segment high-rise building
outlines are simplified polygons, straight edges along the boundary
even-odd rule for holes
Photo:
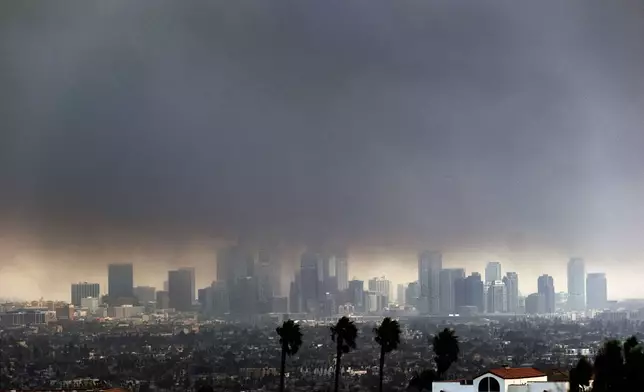
[[[193,301],[194,301],[196,294],[196,272],[194,267],[182,267],[178,269],[180,270],[187,271],[190,275],[190,283],[191,281],[190,287],[191,297]]]
[[[256,254],[247,248],[239,245],[235,245],[219,250],[217,254],[217,281],[226,281],[229,283],[248,276],[253,276],[255,268]]]
[[[465,278],[465,270],[461,268],[451,268],[449,269],[442,269],[439,276],[440,282],[439,284],[440,290],[439,296],[440,300],[440,309],[441,313],[448,314],[456,313],[456,299],[457,289],[456,291],[457,280]]]
[[[193,299],[190,291],[191,289],[191,272],[188,270],[183,269],[183,270],[168,271],[169,292],[168,290],[170,307],[178,311],[191,311]]]
[[[110,264],[108,267],[108,296],[113,299],[120,298],[133,298],[133,264]]]
[[[485,304],[484,285],[482,278],[480,273],[475,272],[468,276],[465,280],[465,301],[464,306],[476,306],[479,312],[483,313],[486,308]]]
[[[165,290],[161,291],[157,291],[156,294],[156,308],[159,309],[169,309],[170,307],[169,293]]]
[[[488,263],[485,269],[485,282],[490,283],[502,280],[502,275],[501,264],[498,262],[488,262]]]
[[[507,301],[507,307],[506,311],[509,313],[519,313],[519,293],[518,284],[519,286],[518,274],[515,272],[508,272],[503,279],[503,283],[504,283],[506,287]]]
[[[322,254],[322,276],[320,280],[321,284],[321,289],[320,298],[324,298],[326,295],[326,293],[335,294],[338,290],[337,267],[337,260],[335,256],[331,254]]]
[[[230,301],[228,295],[229,294],[225,282],[213,282],[210,287],[206,294],[206,303],[205,308],[207,313],[212,315],[219,316],[223,315],[230,312]]]
[[[590,273],[587,275],[586,288],[587,305],[589,309],[600,310],[606,308],[608,303],[607,292],[607,279],[605,273]]]
[[[410,282],[407,286],[405,292],[405,300],[406,300],[405,304],[409,306],[418,307],[418,299],[420,294],[420,290],[418,282]]]
[[[302,307],[301,300],[302,302],[301,289],[301,281],[300,270],[295,272],[294,280],[291,282],[289,292],[289,302],[288,304],[290,313],[299,313],[302,311]]]
[[[258,300],[262,309],[269,310],[272,298],[278,295],[278,289],[279,279],[275,273],[280,271],[279,263],[271,253],[267,251],[260,251],[258,255],[258,261],[255,269],[258,288]]]
[[[545,313],[555,313],[556,309],[555,304],[555,290],[553,277],[545,274],[538,278],[538,293],[543,295],[545,302]]]
[[[580,311],[586,309],[586,292],[585,283],[586,277],[584,260],[581,258],[571,258],[568,263],[567,268],[568,294],[567,304],[568,310],[575,311]]]
[[[261,301],[268,300],[272,297],[277,297],[281,296],[282,290],[281,286],[282,282],[281,277],[282,273],[281,252],[278,247],[267,247],[258,251],[257,270],[258,270],[256,274],[260,292],[259,296]]]
[[[246,276],[248,277],[238,279],[230,292],[230,309],[231,313],[247,316],[248,315],[253,315],[259,312],[258,290],[257,279],[252,276]]]
[[[535,293],[528,295],[525,300],[525,309],[526,313],[531,314],[541,314],[546,313],[546,299],[544,295],[540,293]]]
[[[418,261],[418,282],[420,286],[420,298],[419,302],[424,308],[419,310],[423,313],[438,314],[440,311],[440,272],[442,269],[442,253],[433,251],[424,251],[419,254]]]
[[[322,268],[322,256],[318,253],[310,251],[306,251],[301,255],[300,270],[301,293],[303,312],[314,313],[319,309],[322,291],[320,282],[322,275],[321,266]]]
[[[97,283],[80,282],[71,285],[71,303],[76,307],[80,307],[83,298],[90,298],[88,297],[96,298],[100,298],[100,285]]]
[[[258,256],[258,252],[254,251],[247,242],[240,242],[240,244],[221,249],[217,254],[217,281],[225,283],[224,287],[228,292],[229,305],[231,313],[247,315],[258,310],[258,280],[256,276],[258,272],[257,260]]]
[[[406,303],[405,296],[405,292],[406,288],[405,284],[398,284],[397,287],[397,295],[396,299],[398,304],[400,305],[404,305]]]
[[[144,305],[150,302],[154,302],[156,299],[156,291],[155,287],[145,286],[137,286],[133,288],[135,298],[137,299],[140,305]]]
[[[387,302],[386,306],[390,302],[391,294],[391,282],[384,277],[379,278],[375,277],[368,281],[368,287],[369,291],[378,293],[380,295],[386,298],[385,302]]]
[[[356,311],[363,312],[365,311],[364,296],[365,298],[364,289],[364,281],[355,279],[348,282],[348,297],[351,303],[353,304]]]
[[[336,255],[335,259],[336,263],[336,273],[338,290],[341,291],[348,289],[348,257],[346,252],[341,252]]]
[[[500,279],[489,284],[487,295],[487,313],[505,313],[507,310],[507,291],[506,286]]]

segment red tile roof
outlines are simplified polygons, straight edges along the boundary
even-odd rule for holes
[[[509,368],[502,368],[490,369],[488,372],[501,378],[506,379],[517,379],[524,378],[543,377],[547,375],[540,370],[533,368]]]

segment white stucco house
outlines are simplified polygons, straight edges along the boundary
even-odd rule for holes
[[[549,382],[547,375],[539,370],[532,368],[516,368],[505,367],[488,370],[486,373],[480,375],[472,380],[450,381],[433,382],[432,387],[432,391],[437,392],[568,392],[569,383],[560,381],[554,382]]]

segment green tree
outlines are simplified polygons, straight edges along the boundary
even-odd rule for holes
[[[297,353],[302,344],[302,335],[299,324],[290,319],[283,322],[282,326],[276,328],[276,332],[280,338],[279,341],[282,349],[281,360],[280,387],[280,392],[284,392],[286,355],[291,356]]]
[[[356,341],[358,333],[357,329],[353,321],[352,321],[347,317],[341,317],[336,324],[330,327],[332,340],[336,343],[336,353],[335,376],[335,384],[334,391],[338,392],[339,386],[341,363],[342,355],[347,353],[356,348]]]
[[[388,317],[385,317],[380,325],[373,330],[375,335],[374,339],[380,346],[379,377],[379,391],[383,392],[384,363],[386,354],[397,349],[400,342],[401,331],[399,322]]]
[[[639,389],[641,389],[644,384],[644,351],[642,345],[634,335],[628,339],[623,343],[625,388],[628,391],[633,391]]]
[[[434,358],[437,369],[437,376],[439,380],[443,380],[450,366],[457,361],[460,351],[458,339],[453,329],[446,328],[433,337],[432,343],[433,343]]]
[[[624,390],[624,360],[621,341],[613,340],[606,341],[596,356],[594,363],[594,373],[593,392],[620,392]]]
[[[590,384],[590,380],[593,374],[593,368],[589,361],[585,357],[581,357],[576,365],[570,372],[569,383],[570,381],[570,392],[579,392],[585,390]]]

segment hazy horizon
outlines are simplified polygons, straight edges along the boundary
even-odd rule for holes
[[[385,275],[398,284],[416,279],[416,254],[423,249],[442,250],[446,266],[482,272],[487,261],[502,261],[504,271],[518,271],[523,295],[535,291],[538,274],[554,275],[556,291],[565,291],[566,260],[576,255],[586,259],[588,271],[607,272],[609,298],[643,297],[644,235],[644,6],[639,0],[603,1],[475,2],[460,0],[361,3],[334,1],[188,3],[116,0],[107,2],[30,3],[6,0],[0,8],[0,296],[69,296],[69,284],[81,280],[105,282],[108,262],[136,262],[135,284],[159,286],[171,266],[195,265],[200,288],[214,278],[216,247],[248,231],[282,240],[293,255],[305,245],[340,244],[351,251],[350,275],[362,278]]]

